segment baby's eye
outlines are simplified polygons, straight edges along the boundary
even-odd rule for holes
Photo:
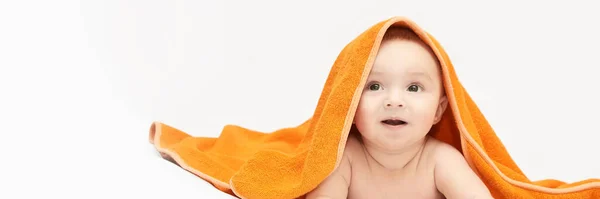
[[[408,90],[412,92],[416,92],[420,90],[418,89],[421,88],[417,85],[413,84],[412,86],[411,84],[408,88]]]
[[[369,86],[370,91],[371,90],[379,90],[380,89],[380,85],[376,83],[372,84]]]

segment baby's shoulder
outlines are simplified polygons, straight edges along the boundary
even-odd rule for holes
[[[434,162],[443,162],[443,161],[448,159],[449,158],[453,158],[462,157],[462,155],[460,151],[451,145],[442,141],[436,139],[432,137],[431,137],[427,140],[426,149],[427,153],[429,157],[428,158]]]
[[[362,160],[359,158],[361,150],[361,145],[358,139],[354,135],[350,134],[347,139],[342,153],[341,161],[338,167],[337,167],[332,175],[340,177],[344,180],[347,186],[349,186],[352,177],[352,167],[353,161],[358,160]]]

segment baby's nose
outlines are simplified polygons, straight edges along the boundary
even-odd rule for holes
[[[396,103],[392,102],[388,102],[390,103],[386,103],[386,107],[403,107],[403,104],[402,103],[394,102]]]
[[[388,108],[402,107],[404,106],[404,102],[398,97],[397,97],[389,99],[385,102],[385,106]]]
[[[404,105],[404,96],[401,95],[403,94],[397,93],[389,93],[389,94],[386,99],[385,98],[384,104],[386,108],[392,108],[403,107]]]

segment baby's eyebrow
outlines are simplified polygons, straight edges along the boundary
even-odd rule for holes
[[[433,81],[433,80],[429,74],[424,72],[418,71],[414,72],[409,72],[408,75],[414,77],[424,77],[431,81]]]
[[[377,75],[384,74],[382,72],[373,70],[373,71],[370,72],[371,75]]]
[[[423,77],[431,81],[433,81],[432,77],[427,73],[422,71],[409,71],[407,74],[408,77]],[[385,73],[383,72],[374,70],[370,72],[370,75],[375,76],[379,75],[383,75]]]

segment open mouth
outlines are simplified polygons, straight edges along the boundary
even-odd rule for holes
[[[408,123],[402,120],[396,119],[389,119],[381,121],[383,123],[389,125],[395,126],[404,125]]]

